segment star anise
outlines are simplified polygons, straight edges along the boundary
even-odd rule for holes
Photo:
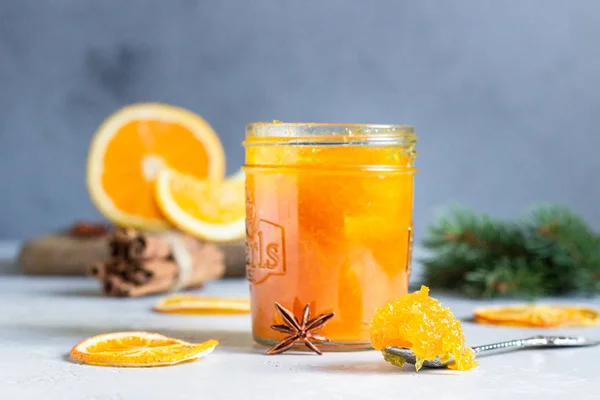
[[[320,315],[310,320],[310,305],[308,304],[304,307],[301,322],[288,310],[275,301],[275,306],[283,318],[285,324],[277,325],[272,325],[271,329],[288,334],[290,334],[266,353],[269,355],[282,353],[293,347],[296,343],[301,342],[308,348],[321,356],[322,353],[311,341],[329,342],[327,338],[314,332],[322,327],[334,316],[333,312]]]

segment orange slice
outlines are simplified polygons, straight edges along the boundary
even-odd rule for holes
[[[170,225],[156,204],[154,196],[154,181],[159,170],[166,166],[171,167],[195,177],[221,180],[225,175],[225,156],[220,140],[209,124],[201,117],[185,109],[160,103],[142,103],[124,107],[108,117],[96,131],[89,149],[87,169],[87,185],[92,201],[103,215],[117,225],[153,230],[168,228]]]
[[[195,344],[149,332],[119,332],[95,336],[87,339],[74,346],[70,353],[72,360],[88,364],[121,367],[150,367],[171,365],[198,359],[212,352],[219,343],[215,340],[209,340],[203,343]]]
[[[473,312],[475,318],[478,322],[490,324],[527,327],[554,327],[577,326],[589,326],[598,324],[598,311],[592,308],[573,306],[530,304],[516,304],[518,305],[476,308]]]
[[[172,295],[160,300],[154,307],[154,311],[165,313],[202,314],[244,314],[250,312],[250,303],[249,299],[228,298],[208,297],[188,295]]]
[[[222,181],[200,180],[191,175],[170,169],[164,169],[159,172],[156,184],[156,196],[160,209],[170,222],[181,230],[197,237],[211,241],[229,241],[245,237],[245,177],[242,171]]]

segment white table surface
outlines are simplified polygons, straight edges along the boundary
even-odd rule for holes
[[[152,312],[151,308],[158,297],[131,299],[102,298],[96,281],[86,278],[27,277],[16,274],[8,261],[0,263],[5,272],[0,278],[0,399],[87,400],[158,399],[172,400],[187,399],[445,399],[600,399],[600,348],[523,351],[481,358],[479,367],[473,371],[423,370],[417,374],[410,365],[400,369],[384,362],[378,351],[346,353],[264,355],[265,349],[254,345],[251,337],[249,316],[206,316],[164,315]],[[76,364],[69,360],[68,353],[75,343],[92,335],[123,330],[140,330],[153,331],[192,341],[202,341],[213,338],[222,342],[213,353],[198,361],[170,367],[142,369],[111,368]],[[539,333],[576,334],[600,338],[600,327],[544,330],[483,326],[468,321],[472,308],[482,303],[432,292],[446,305],[450,306],[458,318],[465,319],[463,325],[468,343],[474,345],[531,336]],[[243,279],[214,282],[202,290],[203,294],[242,296],[248,294],[247,284]],[[0,243],[0,255],[6,260],[15,254],[15,244]],[[576,301],[600,306],[600,298],[591,299],[562,299],[557,302]]]

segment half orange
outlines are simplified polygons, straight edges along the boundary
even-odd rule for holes
[[[87,169],[87,185],[92,201],[103,215],[117,225],[149,230],[157,230],[171,227],[156,204],[154,193],[154,181],[159,171],[166,166],[200,179],[221,180],[225,173],[225,156],[221,141],[211,126],[200,116],[188,110],[171,105],[156,103],[141,103],[124,107],[108,117],[96,131],[89,149]]]

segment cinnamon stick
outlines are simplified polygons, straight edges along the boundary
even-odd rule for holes
[[[152,260],[148,260],[142,263],[141,269],[144,273],[149,275],[149,279],[165,279],[167,278],[172,280],[176,279],[178,272],[178,268],[176,264],[173,260],[165,259],[156,259]]]
[[[223,277],[225,273],[225,257],[223,252],[216,244],[204,242],[184,233],[172,233],[169,237],[156,233],[148,233],[132,229],[116,228],[109,236],[108,244],[110,256],[108,261],[96,263],[90,267],[89,274],[102,282],[103,293],[108,296],[135,297],[202,286],[205,282]],[[172,246],[172,240],[178,241],[183,247],[191,259],[191,271],[183,271],[177,260],[178,256]]]
[[[225,272],[223,253],[214,245],[208,244],[193,252],[200,259],[202,259],[206,266],[206,268],[194,268],[190,276],[190,284],[195,285],[199,285],[206,281],[219,279]]]
[[[132,297],[136,297],[148,295],[158,293],[166,292],[170,290],[172,286],[172,281],[167,279],[159,279],[140,286],[135,286],[129,285],[121,291],[121,296]]]
[[[171,253],[171,249],[169,244],[165,240],[158,236],[152,235],[140,235],[137,239],[136,245],[131,247],[130,252],[130,257],[133,259],[141,259],[145,260],[152,259],[158,259],[167,258]]]

